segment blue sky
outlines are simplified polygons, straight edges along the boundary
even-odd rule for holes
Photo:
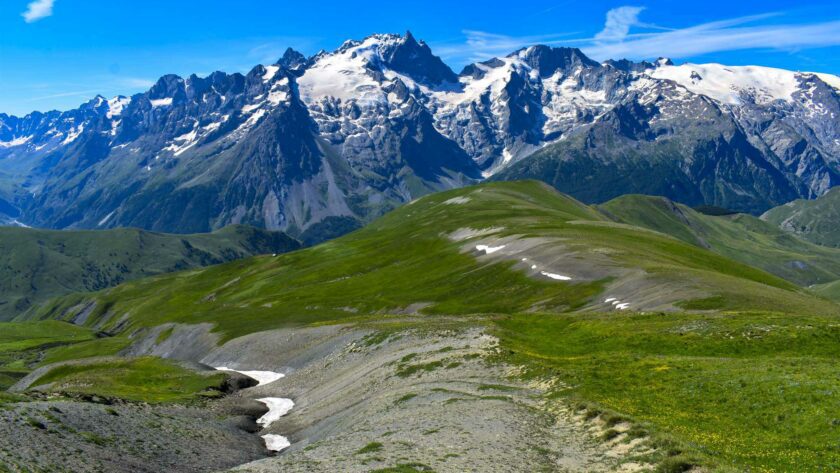
[[[32,110],[70,109],[97,94],[108,96],[141,92],[164,73],[204,75],[216,70],[245,72],[257,63],[273,63],[288,45],[308,54],[336,48],[347,38],[360,38],[375,32],[403,32],[408,30],[428,43],[456,72],[470,62],[508,53],[524,45],[537,43],[579,47],[595,59],[619,58],[650,59],[665,55],[679,62],[718,62],[734,65],[752,64],[840,74],[840,12],[835,1],[662,1],[563,1],[404,1],[240,0],[236,2],[211,0],[141,1],[87,0],[1,0],[0,5],[0,112],[22,115]]]

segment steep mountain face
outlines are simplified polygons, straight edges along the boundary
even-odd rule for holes
[[[307,60],[294,51],[288,51],[277,65],[255,67],[246,75],[216,72],[205,78],[164,76],[147,93],[108,101],[100,96],[73,112],[29,115],[24,119],[3,116],[0,157],[5,172],[1,208],[8,220],[19,219],[27,224],[59,228],[102,228],[132,226],[162,231],[197,232],[238,222],[285,230],[299,237],[315,226],[318,234],[306,239],[316,241],[347,230],[399,204],[429,192],[464,185],[480,177],[477,165],[464,151],[434,128],[433,117],[408,94],[404,83],[390,74],[390,67],[406,72],[417,66],[429,83],[456,77],[422,44],[412,37],[375,36],[362,43],[348,42],[334,53]],[[310,79],[321,70],[329,76],[316,84]],[[358,76],[349,75],[345,61],[350,61]]]
[[[659,82],[643,95],[635,96],[604,113],[591,125],[579,130],[576,134],[540,150],[530,157],[504,170],[497,178],[504,179],[539,178],[587,202],[600,202],[629,193],[660,195],[691,205],[710,204],[728,208],[754,212],[800,196],[795,182],[766,160],[766,155],[756,148],[735,120],[706,96],[680,93],[678,86],[669,82]]]
[[[675,66],[661,59],[656,65],[647,63],[611,62],[591,67],[590,75],[600,72],[608,84],[620,80],[627,81],[616,89],[602,88],[606,93],[600,111],[590,122],[573,120],[554,143],[546,134],[547,146],[524,161],[507,167],[497,175],[496,179],[539,178],[585,201],[600,202],[628,193],[644,193],[662,195],[691,205],[710,204],[756,213],[797,197],[816,197],[840,182],[839,152],[836,148],[838,101],[837,89],[813,74],[800,74],[766,68],[683,65]]]
[[[318,241],[353,228],[391,208],[430,192],[457,187],[491,176],[497,179],[539,178],[587,202],[600,202],[632,191],[659,194],[691,205],[708,204],[757,213],[799,197],[815,198],[840,182],[840,98],[838,77],[757,67],[636,62],[626,60],[595,62],[576,49],[532,46],[503,57],[467,66],[458,76],[412,34],[375,35],[308,58],[290,48],[276,64],[256,67],[245,75],[216,72],[205,78],[165,76],[146,93],[109,100],[99,97],[70,112],[33,113],[23,118],[0,115],[0,210],[5,222],[57,228],[103,228],[128,225],[178,232],[211,230],[235,222],[285,230],[308,241]]]

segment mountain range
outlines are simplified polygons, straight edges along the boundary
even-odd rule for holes
[[[108,228],[128,226],[175,233],[204,232],[235,223],[282,230],[307,243],[314,243],[354,229],[393,208],[429,193],[484,181],[538,178],[587,203],[600,203],[628,193],[659,195],[691,206],[710,205],[756,214],[798,198],[814,199],[840,183],[840,79],[835,75],[797,72],[754,66],[675,64],[664,58],[653,63],[622,60],[594,61],[577,49],[533,46],[453,72],[424,42],[407,35],[376,34],[309,57],[290,49],[273,65],[258,65],[246,74],[215,72],[206,77],[163,75],[149,91],[129,97],[95,98],[75,110],[0,117],[0,212],[5,223],[51,228]]]

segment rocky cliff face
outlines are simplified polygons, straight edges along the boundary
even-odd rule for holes
[[[503,179],[536,176],[584,200],[598,201],[629,192],[657,193],[688,204],[706,203],[757,213],[797,197],[814,198],[840,182],[840,102],[837,77],[766,68],[618,61],[596,63],[576,49],[535,46],[467,67],[458,76],[425,45],[409,35],[375,35],[308,58],[290,49],[275,65],[257,66],[246,75],[215,72],[205,78],[164,76],[147,92],[130,97],[96,98],[75,110],[0,117],[0,209],[5,221],[55,228],[135,226],[177,232],[205,231],[232,223],[247,223],[290,232],[313,242],[348,230],[395,206],[429,192],[463,185],[491,176]]]

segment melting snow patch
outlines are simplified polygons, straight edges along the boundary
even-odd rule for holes
[[[271,383],[285,376],[285,374],[268,371],[260,371],[256,370],[246,371],[235,370],[227,367],[215,367],[216,370],[237,372],[250,377],[258,381],[258,386]]]
[[[557,274],[544,271],[541,271],[540,274],[541,274],[552,279],[559,280],[571,280],[571,278],[567,276]]]
[[[63,146],[72,142],[78,138],[84,129],[84,125],[80,125],[68,133],[66,139],[62,143]]]
[[[207,125],[201,128],[206,132],[211,132],[216,130],[221,126],[221,122],[215,122]]]
[[[264,104],[262,103],[255,103],[257,104],[252,104],[246,105],[241,108],[241,113],[245,114],[249,113],[259,108]]]
[[[283,436],[274,434],[267,434],[262,436],[265,442],[267,449],[273,451],[280,451],[290,446],[291,444],[287,438]]]
[[[487,245],[476,245],[475,249],[479,251],[483,251],[487,254],[491,254],[505,248],[505,245],[501,245],[496,247],[492,247]]]
[[[291,399],[283,398],[274,398],[270,397],[257,399],[257,401],[261,402],[269,408],[269,411],[257,420],[257,423],[265,427],[267,427],[289,412],[294,407],[294,403]]]
[[[271,65],[267,65],[269,66],[265,66],[266,71],[264,75],[262,77],[263,81],[265,82],[269,81],[274,78],[274,77],[280,68],[278,67],[280,66]]]
[[[112,118],[121,115],[124,108],[131,102],[131,98],[118,96],[108,100],[108,111],[106,114],[107,118]]]
[[[171,97],[166,97],[168,98],[156,99],[150,100],[152,107],[156,108],[158,107],[169,106],[172,104],[173,98]]]
[[[114,211],[112,211],[99,221],[98,226],[101,226],[108,222],[111,217],[113,216],[116,211],[115,209]]]
[[[34,136],[28,136],[26,137],[21,137],[15,138],[10,141],[6,142],[0,141],[0,147],[5,148],[23,145],[30,141]]]
[[[281,90],[272,90],[268,95],[267,100],[274,105],[278,105],[282,102],[284,102],[288,99],[288,95],[285,91]]]

